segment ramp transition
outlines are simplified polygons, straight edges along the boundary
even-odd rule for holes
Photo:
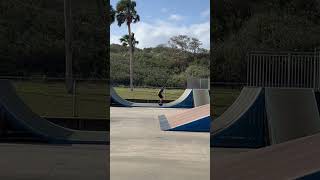
[[[256,148],[284,142],[316,133],[320,131],[320,119],[314,92],[312,89],[293,89],[265,88],[244,88],[238,98],[224,114],[218,118],[213,120],[211,130],[211,146],[218,147],[252,147]]]
[[[107,132],[99,131],[84,131],[74,130],[62,127],[48,121],[42,118],[33,112],[18,96],[14,88],[10,82],[6,80],[0,80],[0,110],[3,118],[16,128],[25,130],[38,137],[42,139],[51,143],[63,143],[86,144],[107,144],[108,142],[109,136]]]
[[[128,107],[149,107],[170,108],[191,108],[208,104],[210,98],[209,93],[209,91],[205,89],[186,89],[183,93],[177,100],[167,103],[166,103],[161,106],[159,104],[155,103],[138,103],[126,100],[121,97],[117,93],[114,89],[115,88],[110,88],[111,104],[119,106]]]
[[[304,180],[319,179],[320,175],[320,160],[319,156],[320,148],[320,133],[314,135],[301,138],[259,149],[230,156],[227,158],[218,158],[213,161],[213,168],[212,175],[214,179],[257,179],[255,180],[264,179],[295,179]]]
[[[114,89],[115,88],[110,88],[111,102],[111,103],[119,106],[128,107],[150,107],[169,108],[190,108],[194,107],[193,94],[193,90],[191,89],[186,89],[182,95],[176,100],[168,103],[166,103],[161,106],[159,104],[155,103],[137,103],[126,100],[119,96]]]
[[[169,115],[163,115],[159,116],[160,128],[164,131],[180,131],[201,132],[210,132],[210,124],[211,120],[210,115],[210,104],[209,104],[198,107],[197,107],[187,110],[175,114]]]

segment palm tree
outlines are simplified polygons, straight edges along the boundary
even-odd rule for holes
[[[140,17],[137,13],[136,9],[136,2],[132,0],[120,0],[117,4],[116,9],[117,15],[116,13],[116,18],[119,26],[120,26],[125,23],[127,24],[128,29],[128,33],[129,37],[133,36],[132,35],[131,30],[131,24],[140,21]],[[128,38],[129,39],[129,43],[130,63],[130,86],[132,92],[133,90],[133,63],[132,65],[133,59],[133,45],[131,42],[132,38]]]
[[[124,35],[121,39],[120,37],[120,42],[121,42],[123,46],[127,47],[128,46],[130,42],[129,41],[129,35]],[[132,51],[134,54],[134,50],[137,44],[138,46],[139,42],[138,40],[137,42],[134,36],[134,33],[132,33],[131,38],[132,36],[131,40],[132,46],[133,47]]]
[[[110,17],[110,25],[115,21],[115,17],[116,13],[111,4],[109,9]]]

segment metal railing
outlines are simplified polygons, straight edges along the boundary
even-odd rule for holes
[[[252,52],[248,55],[247,66],[247,86],[260,87],[273,87],[296,88],[307,88],[320,89],[320,51],[315,50],[314,52]]]

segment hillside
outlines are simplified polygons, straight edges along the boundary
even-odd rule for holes
[[[134,53],[134,65],[133,69],[134,73],[134,84],[137,86],[152,86],[157,87],[161,86],[174,87],[182,87],[186,84],[187,77],[200,77],[204,78],[209,77],[210,73],[209,66],[210,57],[209,52],[199,53],[194,54],[190,52],[183,52],[177,49],[160,46],[155,48],[135,49]],[[129,52],[127,48],[113,43],[110,48],[110,57],[111,80],[113,85],[129,85]]]

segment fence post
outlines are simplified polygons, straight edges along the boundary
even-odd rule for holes
[[[76,81],[74,78],[73,83],[73,117],[77,117],[77,113],[76,100]]]
[[[288,56],[287,72],[288,73],[287,76],[288,76],[287,79],[287,85],[288,87],[292,87],[291,82],[291,72],[290,74],[291,70],[291,61],[292,57],[291,59],[291,53],[289,53]]]
[[[246,57],[247,67],[247,86],[250,86],[250,78],[249,75],[250,77],[249,73],[250,74],[249,70],[250,72],[249,64],[250,66],[250,57],[248,53],[247,53]]]
[[[313,65],[313,88],[316,89],[316,69],[317,65],[316,67],[317,63],[317,48],[314,48],[314,52]]]

